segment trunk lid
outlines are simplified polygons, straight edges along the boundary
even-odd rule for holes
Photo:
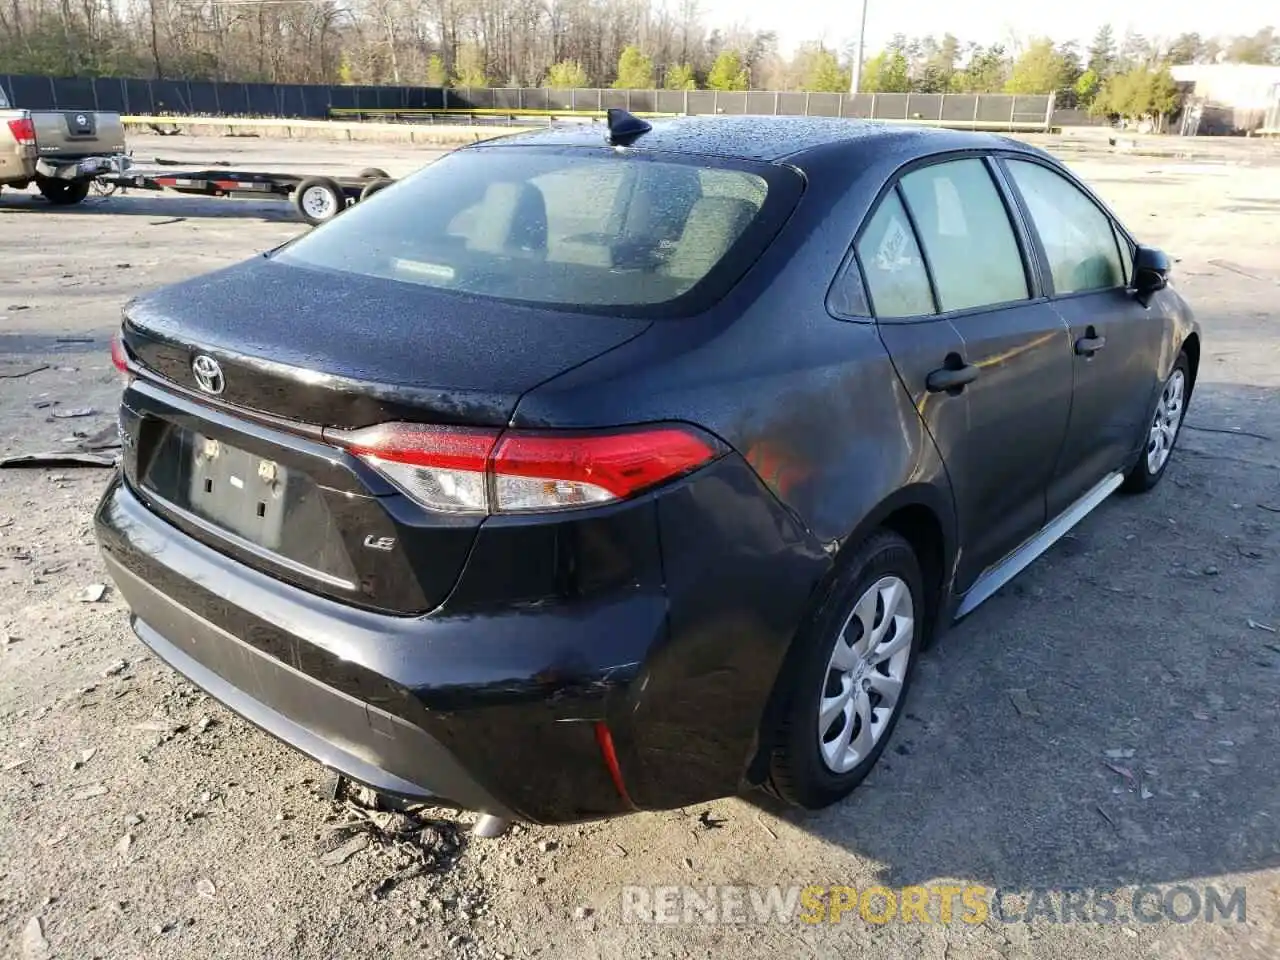
[[[398,420],[447,425],[506,426],[523,392],[645,331],[649,321],[559,313],[461,297],[408,284],[279,264],[263,258],[158,291],[128,306],[123,339],[139,376],[126,391],[121,413],[125,477],[148,505],[186,533],[257,569],[313,592],[374,609],[407,614],[426,612],[444,600],[461,572],[482,517],[434,513],[420,508],[361,460],[323,441],[325,427],[351,428]],[[222,390],[213,396],[198,382],[192,363],[200,355],[217,361]]]
[[[220,364],[226,380],[219,401],[304,424],[350,428],[399,419],[445,424],[506,426],[521,395],[543,382],[639,335],[650,321],[550,311],[437,291],[419,285],[281,264],[266,258],[259,259],[171,286],[132,303],[126,311],[125,344],[143,364],[177,385],[200,392],[191,364],[197,354],[208,354]]]

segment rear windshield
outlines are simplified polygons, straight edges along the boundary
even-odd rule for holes
[[[0,85],[0,109],[9,109],[10,104],[5,92],[4,88]]]
[[[381,192],[284,248],[276,257],[284,262],[397,280],[462,293],[589,311],[634,313],[677,302],[700,307],[720,297],[757,258],[793,205],[800,188],[799,176],[787,168],[668,157],[610,149],[546,149],[510,146],[456,152]]]

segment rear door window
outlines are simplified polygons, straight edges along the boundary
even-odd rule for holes
[[[878,318],[901,318],[933,314],[935,310],[927,271],[909,220],[895,189],[884,196],[857,243],[857,251],[874,314]]]
[[[1123,285],[1125,274],[1114,228],[1110,218],[1084,193],[1064,177],[1037,163],[1008,159],[1005,163],[1025,202],[1045,250],[1056,295],[1115,288]]]
[[[283,249],[277,256],[283,262],[387,278],[469,294],[604,313],[680,303],[702,308],[719,298],[757,258],[791,210],[803,186],[797,174],[782,166],[624,154],[612,150],[499,147],[457,152],[381,192]]]
[[[910,208],[933,276],[941,311],[946,312],[1028,299],[1029,291],[1023,260],[1006,209],[983,159],[965,159],[934,164],[911,172],[902,178],[901,187]]]

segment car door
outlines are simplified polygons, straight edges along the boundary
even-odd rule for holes
[[[1129,467],[1145,435],[1144,428],[1159,379],[1163,321],[1127,290],[1133,255],[1127,239],[1108,214],[1090,195],[1056,169],[1033,159],[1003,158],[1002,163],[1034,229],[1034,240],[1052,305],[1069,327],[1073,348],[1074,399],[1065,439],[1047,494],[1050,517],[1062,512],[1108,474]]]
[[[986,157],[967,156],[926,165],[908,172],[882,200],[857,242],[857,251],[881,335],[903,383],[932,434],[947,469],[955,497],[961,544],[956,587],[965,591],[981,573],[1038,531],[1046,519],[1045,491],[1065,433],[1071,401],[1071,345],[1064,322],[1041,296],[1020,234]]]

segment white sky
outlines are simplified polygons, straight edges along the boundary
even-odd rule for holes
[[[1057,40],[1078,39],[1083,48],[1099,26],[1111,22],[1118,42],[1128,27],[1150,39],[1197,31],[1203,36],[1250,33],[1270,24],[1280,29],[1280,8],[1265,0],[1024,0],[1012,2],[995,0],[868,0],[867,50],[876,51],[895,33],[914,35],[953,33],[962,40],[982,43],[1007,42],[1011,32],[1020,37],[1047,35]],[[798,42],[821,39],[838,48],[857,36],[860,0],[698,0],[705,24],[709,27],[746,23],[753,29],[777,31],[783,52],[790,52]]]

